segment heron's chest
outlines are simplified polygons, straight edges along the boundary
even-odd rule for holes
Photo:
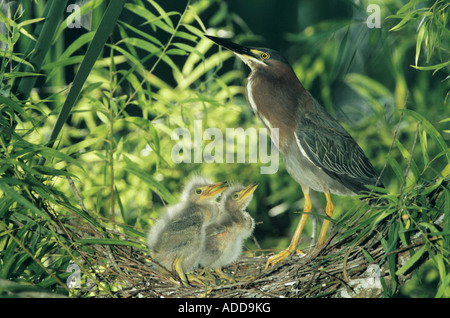
[[[294,118],[293,113],[286,108],[282,101],[277,100],[276,96],[273,96],[268,88],[255,84],[250,77],[247,83],[246,90],[246,95],[249,106],[255,114],[269,131],[273,142],[282,152],[286,142],[286,138],[285,138],[289,131],[289,123],[292,123]]]

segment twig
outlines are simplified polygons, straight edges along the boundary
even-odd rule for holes
[[[83,212],[87,213],[87,211],[84,204],[82,199],[75,185],[75,184],[70,176],[67,176],[66,178],[69,184],[69,185],[74,193],[78,201]]]
[[[407,167],[404,173],[405,182],[401,184],[401,186],[399,192],[400,193],[402,193],[403,188],[406,183],[406,179],[411,167],[411,164],[413,156],[413,152],[414,152],[417,141],[419,128],[420,124],[421,123],[417,122],[416,130],[414,139],[412,147],[410,154],[410,156]]]
[[[389,256],[395,254],[399,254],[406,251],[416,247],[422,246],[423,245],[427,243],[424,241],[420,241],[415,243],[414,243],[404,247],[398,249],[390,252],[385,256]],[[442,240],[442,238],[438,237],[433,237],[428,240],[430,242],[432,242]]]

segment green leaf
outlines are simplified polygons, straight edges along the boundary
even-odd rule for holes
[[[410,66],[415,68],[419,70],[423,70],[425,71],[430,70],[434,70],[433,74],[435,74],[437,71],[450,65],[450,60],[448,60],[448,61],[434,65],[428,66],[422,66],[410,65]]]
[[[414,7],[418,4],[425,1],[426,0],[411,0],[403,6],[397,11],[397,15],[401,15],[402,14],[408,10]]]
[[[390,29],[389,30],[390,32],[395,31],[397,31],[403,28],[408,22],[414,18],[415,14],[415,12],[413,12],[403,16],[400,22]],[[398,15],[396,16],[389,16],[386,18],[399,18],[402,16]]]
[[[37,215],[41,216],[42,217],[47,220],[49,217],[46,213],[42,211],[20,194],[10,187],[8,185],[0,183],[0,188],[3,192],[16,201],[21,205],[28,209]]]
[[[199,29],[191,25],[183,24],[184,27],[190,32],[198,37],[203,37],[206,32],[206,29],[202,30]]]
[[[58,60],[60,59],[64,60],[72,56],[73,52],[74,53],[82,47],[90,43],[94,37],[96,32],[92,31],[84,34],[75,39],[67,48],[59,58]]]
[[[24,77],[30,77],[43,76],[43,74],[30,72],[10,72],[12,73],[7,73],[3,74],[5,78],[9,78]]]
[[[139,35],[139,36],[152,42],[161,48],[163,47],[163,45],[160,40],[153,36],[134,27],[122,21],[119,22],[122,24]]]
[[[388,189],[375,186],[370,185],[366,185],[366,186],[368,189],[373,191],[376,192],[387,194],[389,193],[389,190]]]
[[[47,15],[39,37],[29,61],[34,67],[34,72],[39,72],[45,58],[53,40],[59,21],[62,16],[68,0],[61,0],[59,1],[52,1],[47,4],[50,8]],[[34,88],[37,78],[35,77],[23,77],[18,86],[18,90],[25,100],[28,98],[32,89]],[[30,67],[25,68],[25,72],[29,72],[31,71]]]
[[[360,249],[362,250],[364,257],[365,255],[366,260],[370,263],[373,263],[374,261],[372,257],[369,252],[366,252],[368,251],[362,248]]]
[[[43,66],[42,65],[42,70],[53,70],[59,67],[71,65],[80,63],[84,57],[85,56],[75,56],[67,58],[64,59],[60,58],[57,60],[53,62],[48,63]]]
[[[390,90],[385,86],[379,82],[368,77],[357,73],[350,73],[345,78],[346,82],[351,83],[357,85],[362,88],[370,88],[371,93],[369,93],[373,95],[375,93],[380,96],[383,97],[390,97],[392,94]]]
[[[174,26],[169,16],[158,3],[152,0],[149,0],[150,2],[153,6],[158,12],[160,16],[165,22],[165,23],[173,29],[174,27]]]
[[[391,285],[392,287],[391,294],[395,291],[396,287],[396,283],[397,279],[395,275],[395,268],[396,266],[395,255],[393,255],[387,256],[387,254],[390,249],[388,243],[385,238],[382,237],[380,241],[383,247],[386,256],[388,260],[388,266],[389,270],[392,280]],[[386,293],[387,291],[387,287],[386,285],[385,292]]]
[[[184,56],[189,54],[185,51],[180,49],[170,49],[166,51],[166,54],[171,55],[173,55]]]
[[[447,267],[444,262],[444,257],[442,254],[438,254],[433,257],[433,260],[436,264],[437,265],[440,277],[440,282],[438,290],[435,297],[439,298],[443,297],[447,289],[449,288],[450,284],[450,273],[446,274],[446,267]]]
[[[425,23],[420,29],[417,37],[416,44],[415,64],[415,66],[417,66],[420,53],[421,49],[422,42],[424,37],[426,38],[427,31]]]
[[[174,28],[167,24],[166,21],[161,21],[168,18],[172,15],[180,15],[176,12],[165,13],[164,16],[156,16],[148,10],[141,8],[143,7],[138,5],[127,3],[124,7],[147,21],[143,24],[150,24],[155,31],[157,27],[164,31],[170,34],[173,34]]]
[[[427,8],[421,8],[423,9],[414,10],[408,13],[389,16],[388,15],[387,19],[391,18],[395,18],[397,19],[401,18],[402,20],[396,25],[389,30],[390,32],[394,31],[398,31],[405,27],[408,22],[416,20],[418,16],[422,13],[423,14],[429,14],[428,12],[424,12],[428,10]]]
[[[400,182],[402,183],[406,180],[404,180],[403,171],[401,167],[397,161],[389,154],[387,154],[386,159],[389,165],[390,165],[397,177]]]
[[[100,53],[109,37],[126,1],[127,0],[117,0],[113,2],[110,2],[101,21],[99,26],[89,47],[72,84],[71,88],[60,112],[49,139],[48,145],[52,147],[64,124],[69,116],[71,111],[75,104],[86,80]]]
[[[196,42],[198,37],[189,33],[187,33],[183,31],[177,31],[175,34],[176,37],[178,37],[194,42]]]
[[[91,12],[104,2],[103,0],[98,0],[94,1],[90,1],[84,2],[85,3],[81,6],[79,11],[75,10],[70,14],[67,17],[60,25],[56,33],[55,39],[58,39],[61,33],[66,29],[70,22],[74,21],[74,17],[75,18],[79,15],[80,17]]]
[[[142,238],[146,238],[147,234],[147,233],[144,232],[139,230],[132,226],[124,224],[117,224],[118,227],[122,228],[123,232],[129,235],[136,236]]]
[[[445,187],[443,192],[444,208],[444,212],[443,231],[446,232],[450,232],[450,191],[448,191]],[[444,236],[444,249],[448,251],[450,247],[450,237],[446,236]]]
[[[130,62],[129,64],[133,65],[133,68],[129,71],[132,71],[138,68],[140,70],[146,70],[140,59],[129,52],[125,50],[125,49],[115,45],[107,45],[114,49],[123,54]]]
[[[422,115],[416,112],[409,109],[402,109],[399,111],[402,111],[406,113],[410,116],[414,118],[419,121],[424,130],[426,131],[428,135],[430,135],[438,145],[439,146],[441,151],[445,153],[447,158],[448,162],[450,162],[450,156],[448,153],[448,147],[446,142],[434,126]],[[450,65],[450,60],[449,63]]]
[[[25,112],[22,105],[8,98],[3,96],[0,93],[0,103],[8,106],[14,110],[17,114],[19,114],[29,121],[34,125],[35,123],[34,119]]]
[[[32,19],[26,20],[18,24],[17,25],[17,26],[19,29],[27,25],[28,25],[39,22],[45,20],[45,18],[34,18],[36,19]]]
[[[176,198],[160,183],[155,180],[149,175],[136,166],[137,165],[124,157],[125,162],[126,161],[127,165],[124,169],[132,173],[148,184],[152,190],[156,192],[169,204],[173,204],[177,202]]]
[[[406,162],[411,162],[411,171],[413,172],[414,178],[413,182],[417,181],[420,177],[420,173],[419,169],[416,164],[414,159],[410,157],[412,156],[411,155],[407,149],[402,145],[398,139],[396,139],[395,142],[402,155]]]
[[[97,238],[87,238],[85,239],[80,239],[76,241],[76,243],[85,245],[88,244],[110,245],[116,245],[129,246],[138,248],[142,248],[146,245],[139,243],[117,239]]]
[[[423,130],[422,133],[419,133],[419,137],[420,143],[421,148],[425,166],[427,165],[429,161],[428,148],[428,144],[426,132],[427,131]]]
[[[41,154],[45,157],[52,158],[57,158],[59,159],[75,165],[82,169],[84,172],[84,169],[80,162],[70,156],[65,154],[60,151],[50,148],[42,146],[38,146],[40,147],[36,147]]]
[[[411,256],[403,265],[403,266],[396,271],[396,275],[401,275],[403,274],[411,268],[412,268],[414,264],[418,261],[425,251],[426,250],[426,246],[424,245]]]

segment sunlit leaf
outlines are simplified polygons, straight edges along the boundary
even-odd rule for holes
[[[427,133],[427,134],[431,136],[440,148],[440,151],[442,151],[447,154],[446,155],[448,161],[450,162],[450,154],[446,153],[448,149],[447,143],[445,141],[441,135],[435,127],[422,115],[414,111],[408,109],[404,109],[400,111],[402,111],[419,121],[423,128]]]
[[[158,12],[161,17],[163,18],[165,23],[172,28],[174,28],[174,26],[169,16],[164,10],[156,1],[150,0],[150,2],[153,6]]]
[[[137,176],[151,187],[153,191],[156,191],[165,200],[170,204],[172,204],[176,202],[176,198],[160,183],[155,180],[148,174],[143,171],[130,161],[128,161],[126,166],[125,169],[130,172]]]
[[[403,274],[414,266],[415,262],[416,263],[426,250],[426,248],[427,247],[423,246],[421,248],[414,253],[412,257],[411,257],[397,270],[395,274],[397,275],[401,275]]]

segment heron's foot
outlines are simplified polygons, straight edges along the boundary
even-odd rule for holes
[[[279,262],[285,259],[291,255],[294,251],[293,250],[288,248],[289,249],[284,250],[279,253],[275,255],[270,257],[267,261],[265,266],[265,270],[267,270],[270,265],[274,265]]]
[[[297,248],[296,253],[300,255],[299,256],[303,257],[306,256],[306,255],[307,254],[302,251],[298,249]]]
[[[270,257],[267,262],[265,266],[265,270],[267,270],[270,265],[274,265],[279,262],[285,259],[294,253],[294,249],[292,248],[288,248],[275,255]],[[307,254],[298,249],[295,249],[295,253],[296,253],[303,257]]]

